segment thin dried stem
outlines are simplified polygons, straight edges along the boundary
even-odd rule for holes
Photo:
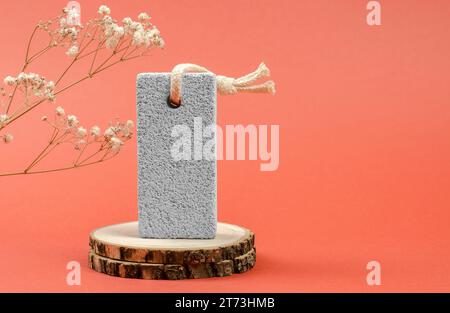
[[[52,139],[50,140],[48,144],[35,158],[25,170],[25,172],[26,172],[34,166],[34,165],[47,150],[53,145],[54,141],[54,135],[52,135]],[[54,132],[55,134],[55,131]]]
[[[69,65],[63,72],[56,81],[55,84],[56,85],[58,85],[63,78],[75,63],[78,59],[75,57]]]
[[[8,114],[10,110],[13,99],[18,88],[18,86],[17,84],[14,88],[14,89],[10,97],[9,96],[8,106],[7,104],[6,114]],[[2,129],[0,126],[0,130]]]
[[[56,172],[74,169],[100,163],[108,160],[111,159],[117,155],[115,154],[110,157],[105,159],[103,159],[97,160],[92,162],[83,164],[79,164],[75,166],[73,165],[65,167],[57,168],[53,169],[41,170],[32,171],[24,172],[18,171],[20,172],[3,173],[2,175],[0,172],[0,177],[12,176],[25,175],[36,174],[45,173]]]
[[[32,41],[35,35],[37,30],[39,29],[39,25],[36,25],[34,29],[33,30],[28,42],[27,47],[25,58],[25,62],[24,68],[28,63],[28,58],[30,51]]]
[[[26,68],[26,67],[38,58],[44,54],[53,47],[49,44],[48,46],[36,53],[27,60],[26,65],[22,70],[23,72]]]

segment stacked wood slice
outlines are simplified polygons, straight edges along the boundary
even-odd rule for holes
[[[119,277],[141,279],[167,279],[172,280],[229,276],[236,273],[243,273],[254,267],[256,261],[255,236],[250,230],[234,225],[222,223],[218,223],[216,239],[150,239],[140,238],[138,234],[138,222],[132,222],[104,227],[91,232],[90,239],[89,266],[97,272]]]

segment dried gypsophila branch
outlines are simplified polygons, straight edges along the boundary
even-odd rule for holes
[[[99,126],[93,126],[89,131],[81,125],[78,119],[75,115],[67,115],[61,106],[56,108],[53,120],[51,122],[47,116],[42,117],[42,121],[46,122],[53,130],[51,137],[47,145],[41,152],[28,166],[23,173],[38,173],[43,171],[33,171],[37,164],[41,162],[44,158],[59,146],[63,144],[71,144],[78,151],[72,165],[72,169],[82,166],[105,161],[117,155],[124,143],[132,138],[134,127],[134,123],[130,120],[124,123],[120,122],[111,123],[102,135]],[[87,147],[92,147],[91,152],[87,153]],[[48,172],[51,170],[46,170],[43,172]],[[55,169],[51,171],[61,170]]]
[[[98,9],[99,17],[91,20],[84,26],[80,25],[69,25],[73,12],[63,9],[63,14],[51,20],[39,23],[33,31],[29,40],[22,72],[17,77],[7,76],[4,80],[5,86],[0,88],[0,131],[44,102],[49,101],[54,102],[57,95],[111,67],[121,62],[148,55],[149,51],[154,48],[160,48],[164,47],[164,42],[158,30],[150,21],[150,17],[145,13],[139,14],[137,22],[128,17],[124,18],[121,25],[110,16],[110,10],[107,6],[103,5]],[[50,124],[53,128],[53,133],[48,145],[25,170],[19,172],[0,174],[0,176],[27,174],[74,168],[104,161],[117,154],[124,142],[131,138],[130,121],[124,124],[116,122],[106,131],[101,140],[99,135],[96,140],[83,142],[82,138],[75,142],[75,137],[68,141],[70,134],[74,135],[73,127],[67,128],[73,119],[73,114],[65,117],[66,124],[60,125],[63,109],[58,106],[56,114],[59,118],[59,122],[55,118],[55,124]],[[32,170],[36,165],[60,144],[58,140],[63,134],[65,139],[64,143],[71,142],[78,151],[85,152],[85,146],[101,142],[99,152],[105,152],[105,156],[95,161],[79,163],[75,162],[70,166],[52,170]],[[66,54],[74,59],[55,81],[49,81],[44,77],[37,74],[24,72],[30,64],[55,47],[67,47]],[[66,75],[78,61],[86,58],[91,58],[89,70],[86,75],[62,87],[60,85]],[[48,45],[32,54],[31,45],[38,31],[42,31],[48,34],[50,39]],[[0,137],[4,143],[10,143],[13,139],[12,134],[7,133]],[[103,60],[99,60],[99,54],[101,50],[111,51],[109,55]],[[19,92],[23,95],[23,101],[17,105],[15,101]],[[84,128],[76,127],[78,136],[82,133]],[[95,131],[98,127],[93,127],[90,132]],[[42,120],[49,121],[45,116]],[[111,130],[115,133],[113,136]]]

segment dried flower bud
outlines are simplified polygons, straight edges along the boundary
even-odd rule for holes
[[[67,119],[68,124],[70,127],[77,126],[79,122],[76,116],[74,115],[69,115],[68,114]]]
[[[104,133],[104,136],[109,138],[114,136],[116,133],[113,127],[110,127],[106,129]]]
[[[109,15],[111,13],[110,8],[105,5],[101,5],[98,10],[98,13],[104,15]]]
[[[8,119],[8,115],[4,114],[1,114],[0,117],[0,125],[1,125],[7,121]]]
[[[52,81],[48,81],[46,87],[47,89],[51,91],[54,90],[55,86],[55,83]]]
[[[65,27],[67,26],[67,22],[66,18],[61,18],[59,21],[60,27]]]
[[[78,127],[77,132],[77,136],[81,137],[82,138],[86,136],[87,135],[87,131],[86,129],[82,127]]]
[[[10,134],[8,133],[7,135],[6,133],[3,137],[3,142],[5,143],[9,143],[13,141],[14,137]]]
[[[134,126],[134,122],[131,120],[127,120],[126,125],[128,128],[133,128]]]
[[[81,146],[85,145],[87,143],[86,140],[82,139],[80,139],[80,140],[76,142],[74,147],[76,151],[77,150],[81,150]]]
[[[54,110],[56,111],[56,115],[59,116],[64,116],[65,114],[65,113],[64,109],[60,106],[59,106]]]
[[[141,21],[145,21],[150,19],[150,17],[147,13],[143,12],[144,13],[140,13],[138,16],[138,19]]]
[[[110,140],[110,144],[112,149],[115,151],[121,150],[120,149],[123,144],[123,143],[120,139],[116,137],[112,137]]]
[[[74,45],[70,47],[66,52],[67,55],[71,57],[76,56],[78,54],[79,50],[78,46]]]
[[[11,76],[7,76],[4,80],[4,82],[5,84],[10,86],[16,84],[16,78],[15,78]]]
[[[93,126],[90,130],[90,134],[94,137],[98,137],[100,134],[100,128],[97,126]]]
[[[129,17],[125,17],[122,21],[123,24],[129,26],[127,25],[131,25],[132,22],[133,24],[133,20]]]

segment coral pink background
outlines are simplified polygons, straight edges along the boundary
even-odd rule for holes
[[[143,281],[112,278],[87,269],[88,233],[97,227],[137,219],[136,196],[136,144],[128,145],[118,158],[101,165],[67,172],[30,176],[0,178],[1,214],[0,291],[51,291],[74,292],[102,291],[157,292],[272,291],[279,292],[356,291],[369,292],[392,291],[450,291],[450,96],[449,92],[450,74],[450,3],[444,0],[426,1],[382,1],[382,27],[369,27],[366,23],[366,0],[314,1],[237,0],[223,1],[129,1],[109,0],[108,4],[114,17],[135,16],[142,11],[148,11],[166,39],[165,51],[155,51],[153,57],[135,60],[115,68],[59,97],[58,103],[77,115],[86,126],[99,122],[103,127],[114,116],[135,119],[135,78],[137,73],[147,71],[169,71],[175,64],[185,62],[198,63],[224,75],[238,75],[253,70],[263,59],[271,69],[278,88],[277,96],[247,95],[219,98],[219,124],[281,124],[280,169],[275,172],[260,172],[258,161],[223,161],[219,163],[219,220],[244,225],[256,232],[258,259],[255,269],[245,274],[226,278],[189,281]],[[23,60],[26,41],[36,21],[57,15],[66,2],[14,0],[0,3],[1,76],[16,74]],[[12,127],[16,143],[1,147],[0,170],[18,168],[44,145],[48,131],[38,118],[53,111],[55,105],[47,103]],[[69,61],[61,51],[38,66],[30,69],[51,78]],[[82,285],[76,288],[65,285],[66,265],[71,259],[82,263]],[[382,286],[370,287],[366,284],[366,264],[373,259],[382,264]],[[81,1],[83,19],[91,18],[102,1]]]

